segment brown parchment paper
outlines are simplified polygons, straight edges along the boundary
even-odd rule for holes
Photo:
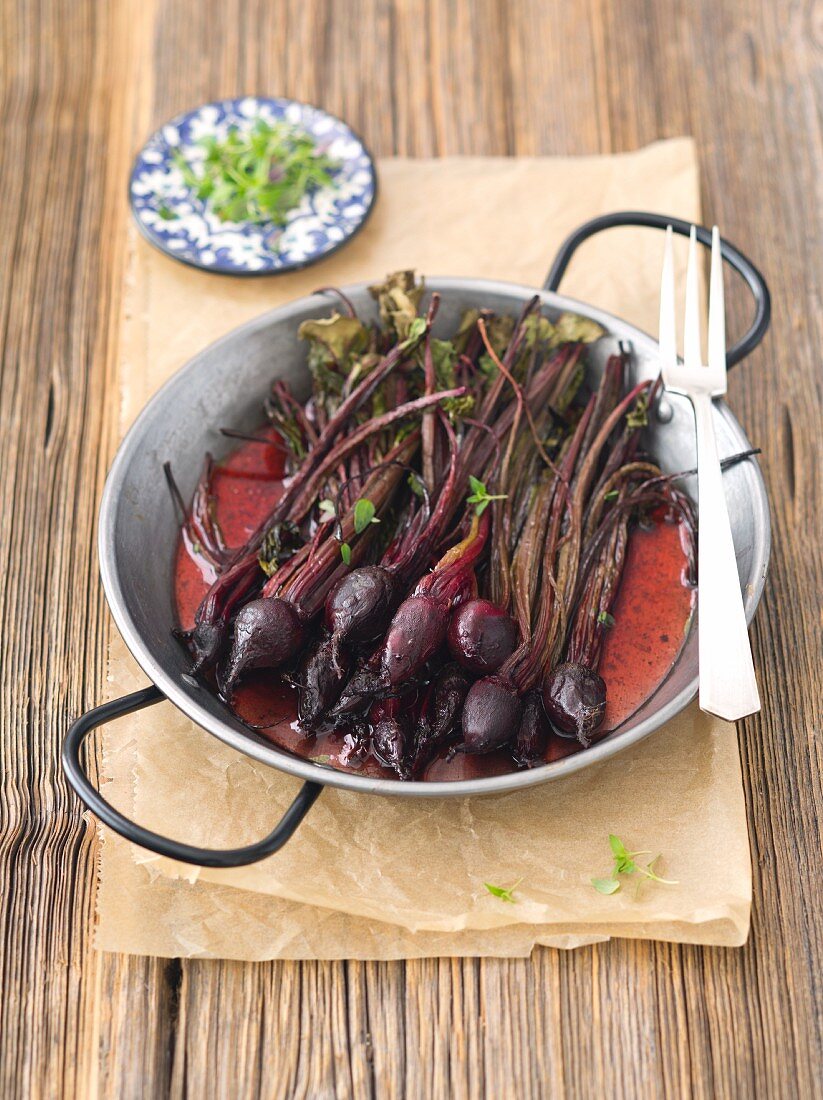
[[[692,709],[643,744],[583,774],[516,795],[432,802],[368,798],[328,789],[285,850],[255,867],[220,873],[176,866],[105,835],[99,903],[99,946],[112,950],[241,958],[302,957],[391,958],[446,954],[523,955],[537,942],[569,947],[614,935],[726,944],[740,944],[747,936],[751,893],[749,853],[735,728]],[[563,159],[461,159],[381,162],[381,196],[372,220],[353,244],[319,268],[278,279],[234,281],[185,269],[133,239],[128,275],[121,369],[121,423],[125,429],[156,387],[203,345],[261,311],[325,284],[372,278],[404,265],[432,274],[472,274],[540,285],[556,246],[579,221],[611,209],[652,209],[696,219],[700,213],[693,143],[681,138],[618,157]],[[165,704],[121,722],[107,734],[106,768],[118,797],[145,825],[198,844],[229,846],[264,836],[298,789],[294,780],[230,751]],[[655,330],[661,242],[655,233],[619,229],[585,244],[570,268],[562,289]],[[609,869],[608,832],[617,832],[630,846],[663,851],[665,874],[680,884],[603,897],[589,883]],[[144,681],[118,639],[111,648],[110,677],[112,695]],[[520,878],[514,906],[488,895],[483,882],[509,885]]]

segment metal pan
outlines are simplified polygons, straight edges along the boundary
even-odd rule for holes
[[[192,494],[205,452],[224,454],[228,443],[217,433],[217,425],[257,426],[261,401],[274,376],[285,378],[298,394],[309,387],[296,329],[303,320],[328,314],[328,299],[310,295],[239,328],[193,358],[149,402],[122,443],[106,482],[99,522],[99,550],[102,580],[112,615],[131,652],[154,685],[91,710],[72,724],[61,753],[68,780],[85,804],[119,834],[149,850],[184,862],[220,867],[251,863],[276,851],[289,839],[326,784],[368,794],[436,798],[508,792],[563,777],[603,760],[647,737],[684,708],[698,692],[697,637],[693,630],[667,681],[623,726],[586,751],[534,769],[504,775],[453,782],[406,782],[341,771],[292,755],[245,727],[208,689],[188,675],[188,656],[173,638],[172,563],[179,530],[170,498],[161,488],[161,463],[170,459],[184,494]],[[268,838],[246,848],[218,851],[196,848],[145,830],[110,806],[90,784],[79,759],[84,737],[102,723],[158,702],[166,697],[201,727],[238,751],[306,781],[294,802]],[[690,225],[678,219],[643,213],[617,213],[586,222],[563,244],[540,294],[548,316],[568,309],[597,321],[608,334],[590,350],[589,369],[596,380],[609,354],[623,341],[632,345],[631,368],[636,380],[658,376],[657,342],[631,325],[596,308],[557,294],[557,287],[576,248],[594,233],[615,226],[645,226],[688,234]],[[751,620],[762,592],[770,550],[769,508],[758,465],[749,459],[726,472],[725,484],[747,615]],[[534,289],[502,282],[463,278],[427,278],[428,289],[442,295],[437,327],[449,331],[466,308],[482,306],[515,314],[534,293]],[[694,420],[687,400],[672,396],[667,416],[649,425],[648,447],[664,470],[678,471],[695,465]],[[723,258],[743,277],[755,298],[756,312],[751,328],[727,356],[731,367],[760,343],[770,322],[769,289],[755,267],[730,244],[722,242]],[[730,455],[751,445],[724,402],[714,403],[720,454]],[[374,305],[364,284],[344,288],[362,316],[373,315]],[[710,244],[710,231],[698,228],[700,243]]]

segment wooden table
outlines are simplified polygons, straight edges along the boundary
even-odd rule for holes
[[[0,465],[2,697],[0,1096],[13,1097],[309,1096],[810,1096],[821,1071],[821,699],[821,225],[820,22],[813,5],[769,0],[397,0],[141,0],[5,0],[3,25],[0,286],[2,461]],[[764,347],[732,376],[730,402],[764,455],[775,533],[771,573],[753,635],[766,709],[739,730],[755,865],[754,918],[750,942],[739,951],[621,941],[567,953],[542,948],[529,960],[434,961],[403,964],[183,962],[100,955],[91,950],[96,837],[59,773],[56,753],[71,717],[100,699],[109,621],[100,590],[94,546],[95,510],[114,443],[115,399],[111,383],[124,244],[126,172],[139,138],[161,120],[196,102],[248,90],[273,91],[316,102],[349,119],[377,154],[583,154],[631,149],[657,138],[691,132],[699,143],[706,212],[764,268],[774,293],[774,325]]]

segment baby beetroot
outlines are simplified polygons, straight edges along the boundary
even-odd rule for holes
[[[548,746],[549,736],[549,727],[541,698],[537,692],[530,692],[524,700],[522,717],[518,731],[511,747],[512,756],[517,764],[522,767],[533,767],[544,763],[544,755]]]
[[[397,687],[407,682],[418,673],[444,642],[448,625],[449,607],[435,601],[427,595],[412,595],[401,604],[392,620],[381,651],[380,660],[380,669],[390,685]]]
[[[360,567],[345,576],[329,591],[325,606],[325,624],[335,640],[334,652],[338,653],[341,643],[364,643],[378,637],[385,629],[397,601],[397,581],[389,570],[379,565]]]
[[[401,779],[410,779],[410,770],[406,759],[408,735],[403,720],[401,704],[400,700],[395,698],[375,703],[370,716],[372,723],[372,747],[374,754],[383,765],[395,771]]]
[[[307,655],[302,664],[299,677],[298,704],[298,719],[303,729],[313,731],[319,726],[329,710],[338,700],[351,668],[351,659],[345,651],[333,656],[334,644],[331,638],[325,637]]]
[[[503,747],[516,735],[520,726],[523,708],[522,701],[511,683],[497,676],[493,676],[475,682],[469,690],[464,704],[462,720],[463,742],[457,751],[473,754],[487,753]]]
[[[579,663],[565,662],[551,671],[543,686],[543,701],[547,715],[556,728],[562,732],[575,735],[584,747],[589,747],[591,734],[598,728],[604,716],[606,705],[606,684],[597,672]]]
[[[222,692],[228,695],[243,671],[256,668],[277,668],[301,650],[307,638],[307,626],[292,604],[276,597],[254,599],[239,611],[234,624],[234,635],[231,655],[221,681]]]
[[[414,735],[411,770],[416,775],[421,771],[453,731],[459,720],[461,709],[470,686],[469,681],[462,669],[456,665],[447,665],[438,675],[431,687]]]
[[[518,637],[517,627],[513,619],[500,607],[488,600],[476,599],[462,604],[453,611],[448,626],[448,645],[452,657],[467,670],[479,675],[487,675],[497,671],[516,648]]]

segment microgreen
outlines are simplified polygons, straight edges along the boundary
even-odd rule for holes
[[[477,478],[473,476],[469,476],[469,482],[472,493],[466,499],[467,504],[474,504],[476,508],[476,514],[480,517],[491,501],[506,499],[506,494],[493,495],[488,493],[485,485]]]
[[[372,501],[367,498],[361,498],[356,501],[354,508],[354,525],[356,534],[360,534],[372,523],[380,523],[375,514],[376,509]]]
[[[516,899],[513,897],[513,893],[523,880],[521,878],[511,886],[507,888],[494,885],[487,882],[483,884],[487,891],[493,896],[498,898],[503,901],[510,903],[516,903]]]
[[[208,137],[198,143],[205,153],[201,160],[189,159],[180,148],[175,150],[174,160],[186,183],[221,221],[285,224],[288,213],[299,205],[305,194],[333,183],[333,171],[338,164],[320,150],[308,134],[282,122],[270,123],[259,117],[249,130],[231,127],[223,139]]]
[[[343,541],[340,546],[341,555],[343,562],[347,565],[351,565],[352,555],[351,548],[349,544]]]
[[[620,889],[620,883],[614,878],[603,878],[597,879],[593,878],[591,882],[594,888],[599,892],[606,895],[610,895],[616,892]]]
[[[591,878],[591,884],[596,890],[605,895],[612,895],[620,890],[621,884],[616,876],[621,875],[629,876],[636,873],[658,883],[670,885],[676,885],[677,881],[665,879],[657,875],[653,868],[655,863],[660,859],[660,855],[656,856],[643,867],[636,862],[638,856],[650,855],[649,851],[640,851],[630,852],[616,835],[609,834],[609,843],[613,857],[613,868],[610,876],[605,878]]]

